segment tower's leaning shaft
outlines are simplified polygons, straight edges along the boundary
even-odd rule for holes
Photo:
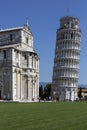
[[[76,100],[77,96],[78,80],[79,65],[80,59],[80,52],[81,34],[81,30],[79,28],[79,19],[77,18],[67,16],[60,19],[60,27],[57,31],[56,36],[56,46],[55,50],[54,65],[53,69],[52,86],[52,95],[53,99],[56,99],[60,101],[71,100],[73,101]]]

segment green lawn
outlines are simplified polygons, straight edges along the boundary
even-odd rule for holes
[[[86,130],[87,128],[87,102],[62,102],[58,103],[0,103],[0,130]]]

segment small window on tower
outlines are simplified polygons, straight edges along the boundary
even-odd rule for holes
[[[6,58],[6,50],[3,50],[3,56],[5,60]]]
[[[28,38],[26,36],[26,42],[28,45]]]
[[[73,39],[73,33],[71,33],[71,39]]]
[[[14,40],[13,39],[13,37],[11,33],[10,35],[10,41]]]
[[[27,57],[25,54],[25,57],[24,55],[26,61]]]
[[[70,23],[69,19],[67,22],[68,26]]]

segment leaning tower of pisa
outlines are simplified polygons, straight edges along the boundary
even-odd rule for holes
[[[78,80],[79,65],[80,59],[80,52],[81,34],[81,30],[79,28],[79,20],[78,18],[66,16],[60,19],[60,26],[58,30],[57,28],[56,39],[56,46],[55,50],[54,65],[53,69],[52,86],[52,96],[54,99],[58,99],[60,101],[70,100],[72,101],[76,100],[77,96]]]

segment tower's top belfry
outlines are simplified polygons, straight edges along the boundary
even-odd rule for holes
[[[79,29],[79,19],[75,17],[67,16],[66,17],[62,17],[60,20],[60,29],[70,29],[68,28],[73,29]]]

